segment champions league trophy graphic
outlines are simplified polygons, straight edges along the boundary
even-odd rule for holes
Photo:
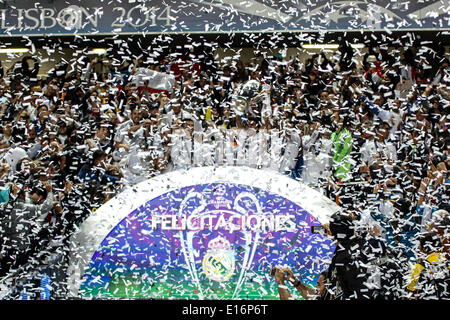
[[[207,225],[195,231],[182,229],[179,233],[182,251],[191,277],[197,288],[200,299],[208,298],[209,294],[205,291],[204,282],[201,278],[206,278],[212,282],[225,283],[234,286],[229,282],[237,278],[231,299],[235,298],[246,278],[246,273],[250,268],[259,242],[259,232],[251,230],[238,230],[231,232],[215,226],[210,231]],[[262,209],[256,197],[252,193],[243,192],[237,195],[233,202],[224,198],[221,193],[226,192],[226,187],[221,184],[214,194],[213,201],[204,193],[192,192],[187,195],[181,204],[178,214],[179,218],[186,213],[189,202],[195,202],[199,205],[188,213],[199,217],[193,224],[200,224],[200,217],[214,216],[220,221],[220,216],[234,216],[245,217],[248,213],[248,209],[241,206],[239,202],[244,202],[256,209],[255,215],[263,215]],[[208,249],[203,257],[199,257],[200,252],[194,248],[195,238],[203,238],[206,234],[213,239],[208,242]],[[243,255],[236,259],[236,242],[241,242],[244,249]],[[233,241],[227,240],[234,233],[239,233],[240,241]],[[224,209],[225,205],[229,209]]]

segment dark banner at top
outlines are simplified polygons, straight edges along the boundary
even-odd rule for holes
[[[449,12],[450,6],[447,1],[397,1],[393,0],[371,1],[332,1],[296,0],[286,1],[264,0],[156,0],[43,0],[39,2],[18,0],[0,0],[0,32],[1,36],[38,35],[53,35],[76,34],[84,35],[107,34],[157,33],[166,32],[170,33],[185,32],[200,33],[209,32],[323,31],[330,30],[348,31],[371,30],[377,31],[388,30],[449,30],[450,23]]]

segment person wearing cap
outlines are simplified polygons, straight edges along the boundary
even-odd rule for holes
[[[3,162],[8,165],[11,171],[10,171],[13,175],[17,170],[17,165],[22,159],[27,158],[28,158],[28,155],[26,151],[22,148],[18,147],[15,147],[8,150],[2,159],[2,163]]]

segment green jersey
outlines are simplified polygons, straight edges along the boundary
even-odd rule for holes
[[[335,132],[331,135],[331,140],[333,144],[333,149],[334,151],[332,163],[334,173],[333,173],[336,178],[340,178],[345,181],[350,180],[351,176],[351,153],[353,145],[352,141],[352,137],[349,131],[344,127],[339,133]]]

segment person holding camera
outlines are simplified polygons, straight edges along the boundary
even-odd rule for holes
[[[307,286],[293,276],[293,272],[285,268],[281,269],[275,268],[272,273],[278,285],[281,300],[290,299],[290,294],[289,290],[285,284],[286,279],[291,282],[305,299],[319,298],[326,300],[374,299],[376,291],[369,284],[369,265],[367,257],[367,249],[363,238],[355,235],[353,219],[350,215],[340,213],[336,213],[331,216],[330,222],[327,228],[327,234],[332,236],[335,240],[336,248],[330,265],[327,271],[322,273],[317,285],[318,289],[315,290]]]
[[[293,271],[289,268],[281,268],[273,267],[271,273],[277,283],[278,290],[281,300],[291,300],[291,295],[289,290],[286,285],[286,281],[290,282],[297,290],[304,299],[309,300],[321,300],[324,298],[326,291],[325,284],[325,280],[327,273],[325,270],[320,275],[315,288],[309,286],[305,284],[301,281],[295,277]]]

